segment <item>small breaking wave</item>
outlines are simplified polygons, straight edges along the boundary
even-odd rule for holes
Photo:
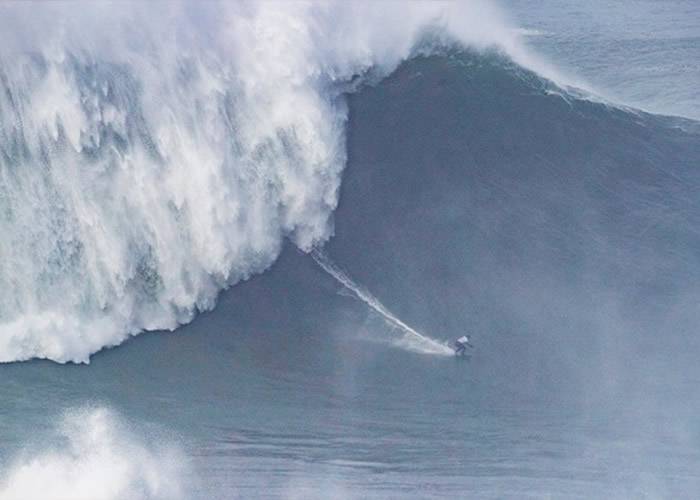
[[[92,354],[146,330],[174,329],[214,306],[218,292],[267,269],[277,259],[286,238],[305,251],[324,243],[333,232],[332,221],[345,161],[346,96],[366,74],[379,79],[413,56],[447,44],[482,49],[496,47],[527,67],[540,68],[489,2],[350,2],[296,3],[172,2],[166,16],[160,7],[146,2],[121,2],[96,6],[58,2],[37,9],[20,3],[0,4],[0,234],[0,363],[45,358],[60,362],[88,362]]]
[[[29,453],[16,459],[4,474],[0,475],[0,500],[22,500],[32,498],[40,498],[47,500],[72,499],[76,500],[157,499],[184,499],[185,491],[182,481],[184,469],[182,455],[175,447],[167,446],[137,437],[115,413],[105,408],[82,408],[68,411],[53,434],[55,444],[36,453]]]

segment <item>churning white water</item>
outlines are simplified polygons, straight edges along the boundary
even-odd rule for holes
[[[144,330],[171,329],[191,320],[198,311],[212,308],[219,291],[266,269],[276,258],[286,237],[306,252],[332,235],[331,219],[345,162],[345,93],[355,89],[359,77],[379,78],[416,52],[453,42],[476,48],[498,47],[519,61],[533,65],[495,9],[479,1],[463,3],[325,3],[192,2],[168,3],[167,13],[156,3],[45,4],[39,13],[30,5],[12,3],[0,5],[0,287],[0,363],[41,357],[61,362],[88,362],[91,354]],[[392,22],[400,8],[402,23]]]
[[[130,431],[126,422],[113,412],[105,408],[84,407],[67,411],[51,436],[54,442],[44,444],[43,449],[20,456],[0,475],[0,500],[14,500],[40,498],[47,500],[71,499],[80,500],[145,499],[173,499],[184,498],[185,490],[183,483],[185,468],[181,452],[176,447],[165,445],[161,442],[149,442]]]

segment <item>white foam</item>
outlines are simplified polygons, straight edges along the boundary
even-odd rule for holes
[[[479,48],[499,46],[519,61],[535,64],[489,2],[465,2],[220,2],[157,2],[0,4],[0,290],[0,362],[46,357],[59,362],[88,362],[91,354],[144,330],[173,329],[214,304],[218,291],[265,269],[276,259],[286,236],[306,251],[332,234],[331,219],[345,162],[345,93],[352,78],[373,69],[379,75],[388,73],[411,54],[428,26],[443,33],[446,39]]]
[[[82,408],[67,412],[55,434],[55,445],[34,453],[26,453],[15,461],[0,477],[0,500],[16,500],[37,499],[50,500],[173,499],[184,498],[185,490],[182,483],[184,469],[181,455],[175,448],[166,446],[161,443],[148,443],[131,433],[124,422],[112,412],[103,408]]]
[[[448,345],[419,332],[405,323],[389,310],[374,296],[367,290],[355,282],[341,269],[330,260],[327,255],[315,248],[310,254],[320,267],[381,316],[387,324],[401,331],[403,335],[398,340],[392,339],[387,339],[393,344],[404,349],[425,354],[452,355],[453,351]]]

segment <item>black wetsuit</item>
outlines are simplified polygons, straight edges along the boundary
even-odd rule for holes
[[[455,351],[457,355],[464,355],[466,351],[466,345],[460,342],[456,342],[455,347],[456,345],[456,347]]]
[[[464,356],[466,353],[466,349],[467,347],[471,348],[475,347],[469,342],[469,337],[466,337],[466,341],[462,341],[461,338],[455,341],[455,351],[456,355],[460,356]]]

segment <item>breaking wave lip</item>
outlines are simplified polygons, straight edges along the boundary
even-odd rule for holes
[[[58,362],[89,362],[91,354],[145,330],[171,330],[192,320],[197,312],[213,308],[219,291],[268,268],[279,255],[285,237],[307,252],[329,239],[345,160],[346,93],[357,88],[358,75],[380,79],[408,58],[454,44],[479,50],[495,47],[520,64],[555,79],[556,73],[526,51],[489,2],[381,3],[173,3],[167,16],[154,5],[125,2],[96,6],[55,3],[36,8],[19,4],[0,5],[0,43],[0,289],[0,363],[43,357]]]
[[[186,496],[182,478],[186,470],[184,456],[174,445],[156,444],[147,439],[139,437],[129,430],[129,424],[111,410],[103,407],[83,407],[69,410],[63,416],[54,432],[55,444],[48,447],[44,444],[39,452],[26,452],[15,460],[0,476],[0,500],[22,500],[30,498],[90,500],[135,499],[180,499]]]

